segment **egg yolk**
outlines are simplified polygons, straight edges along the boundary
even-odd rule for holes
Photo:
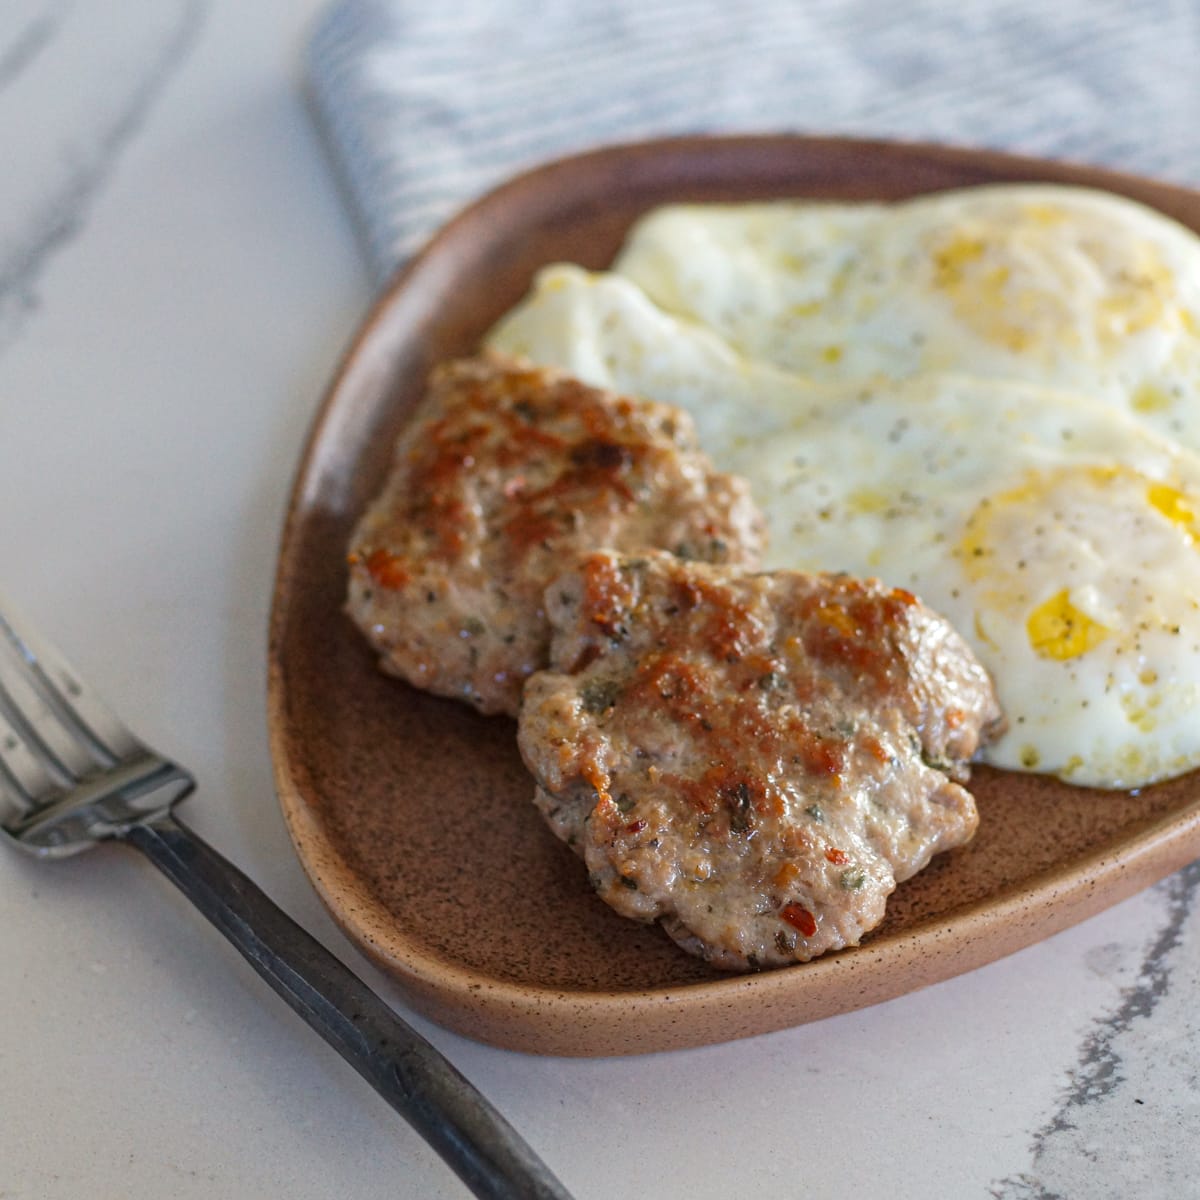
[[[983,499],[968,519],[955,553],[984,610],[1022,620],[1029,647],[1038,657],[1059,662],[1078,658],[1109,638],[1119,637],[1123,645],[1143,631],[1171,623],[1158,601],[1145,596],[1137,577],[1181,535],[1194,547],[1200,547],[1200,501],[1174,484],[1150,478],[1125,465],[1091,465],[1030,472],[1019,486]],[[1109,543],[1130,546],[1132,553],[1121,581],[1095,579],[1097,557]],[[1099,608],[1075,590],[1099,587]],[[985,632],[977,611],[976,633]]]
[[[1147,498],[1151,506],[1173,523],[1183,528],[1193,542],[1200,541],[1200,526],[1195,509],[1182,491],[1167,484],[1152,483],[1147,490]]]
[[[1085,222],[1077,222],[1074,235],[1065,239],[1049,208],[1031,220],[1032,213],[1015,209],[961,223],[929,245],[932,287],[946,297],[957,319],[983,339],[1014,353],[1081,345],[1081,336],[1099,346],[1112,346],[1131,335],[1163,326],[1176,310],[1174,278],[1155,248],[1148,243],[1130,241],[1117,246]],[[1101,286],[1098,294],[1087,295],[1079,280],[1079,258],[1085,259]]]
[[[1068,589],[1064,589],[1033,610],[1025,624],[1031,648],[1041,657],[1062,661],[1078,657],[1109,637],[1113,631],[1090,618],[1072,603]]]

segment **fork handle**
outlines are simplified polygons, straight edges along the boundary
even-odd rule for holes
[[[352,972],[273,903],[248,877],[169,813],[129,828],[120,838],[143,851],[241,952],[259,974],[425,1138],[476,1196],[490,1200],[571,1200],[570,1195],[509,1123],[439,1051],[399,1017]]]

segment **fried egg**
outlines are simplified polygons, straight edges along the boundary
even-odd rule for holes
[[[488,338],[492,347],[571,371],[589,382],[689,408],[718,466],[747,476],[772,528],[768,566],[847,571],[910,589],[954,623],[992,673],[1010,730],[984,753],[996,766],[1054,774],[1073,783],[1107,787],[1137,787],[1200,766],[1200,459],[1108,403],[1041,385],[937,372],[819,384],[738,352],[705,326],[666,314],[628,279],[561,266],[544,272],[533,292]]]
[[[962,371],[1077,390],[1131,412],[1150,426],[1200,451],[1200,237],[1150,208],[1108,193],[1056,186],[999,185],[939,193],[894,205],[836,206],[785,202],[737,206],[675,206],[657,210],[636,225],[614,267],[666,310],[707,325],[742,353],[818,379],[901,378],[927,371]]]

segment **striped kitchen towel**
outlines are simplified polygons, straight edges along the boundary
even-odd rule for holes
[[[312,106],[363,232],[369,261],[380,283],[457,208],[507,177],[540,161],[607,143],[678,133],[787,131],[931,140],[1067,158],[1200,186],[1200,5],[1193,0],[1001,0],[953,5],[937,0],[884,3],[869,0],[465,0],[437,5],[424,0],[337,0],[320,18],[308,46],[307,77]]]

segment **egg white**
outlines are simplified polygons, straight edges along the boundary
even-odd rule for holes
[[[740,206],[673,206],[653,212],[634,228],[613,269],[638,284],[661,308],[709,326],[741,352],[816,379],[840,380],[881,374],[898,379],[926,371],[960,371],[1078,390],[1133,413],[1151,427],[1200,450],[1200,237],[1145,206],[1105,192],[1044,185],[999,185],[933,194],[891,206],[838,206],[786,202]]]
[[[746,475],[771,524],[770,566],[847,571],[909,588],[955,624],[993,675],[1010,731],[985,751],[987,760],[1001,767],[1050,773],[1079,784],[1132,788],[1200,766],[1200,465],[1200,459],[1103,402],[1038,385],[941,373],[819,384],[743,356],[705,327],[663,313],[628,279],[557,266],[544,272],[530,297],[496,327],[489,345],[573,372],[588,382],[680,405],[695,415],[705,447],[722,468]]]

